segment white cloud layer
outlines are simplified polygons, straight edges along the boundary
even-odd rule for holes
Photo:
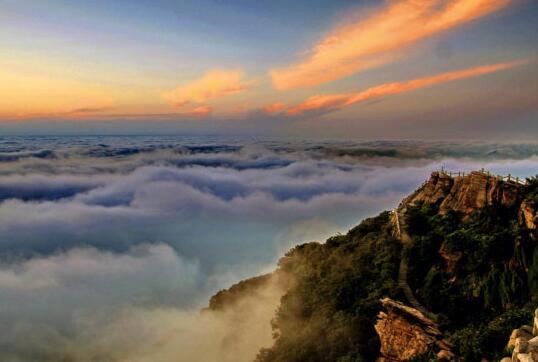
[[[263,326],[260,335],[248,329],[248,325],[230,326],[232,315],[202,317],[192,311],[205,304],[209,295],[239,280],[271,269],[276,259],[294,244],[314,240],[321,240],[339,231],[344,232],[364,218],[393,207],[408,193],[414,189],[435,169],[469,170],[484,167],[495,173],[528,176],[538,173],[538,161],[532,147],[437,145],[406,143],[395,145],[382,143],[359,146],[307,143],[300,147],[282,143],[246,145],[228,144],[177,146],[165,144],[158,147],[143,139],[121,147],[52,148],[51,152],[26,152],[24,157],[0,162],[0,348],[0,353],[10,361],[57,360],[66,356],[75,361],[89,361],[96,358],[121,361],[171,361],[178,354],[189,360],[214,361],[216,356],[244,356],[246,362],[262,344],[271,342],[269,320],[278,301],[279,292],[271,289],[259,307],[243,306],[257,326]],[[222,349],[222,341],[239,328],[245,331],[226,353]]]

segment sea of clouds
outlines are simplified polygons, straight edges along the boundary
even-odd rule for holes
[[[230,355],[230,343],[224,344],[234,318],[197,313],[211,294],[242,279],[270,271],[278,258],[294,244],[323,239],[338,232],[345,232],[362,219],[393,207],[427,178],[432,171],[443,167],[461,172],[484,167],[494,173],[526,177],[538,174],[538,145],[471,143],[464,144],[404,141],[350,142],[278,140],[257,140],[209,137],[0,137],[0,353],[3,361],[63,360],[68,361],[168,361],[172,360],[225,361],[225,344],[231,361],[249,361],[260,347],[271,343],[270,321],[281,291],[270,287],[265,298],[242,306],[242,313],[251,316],[256,333],[242,325],[242,338],[236,338]]]

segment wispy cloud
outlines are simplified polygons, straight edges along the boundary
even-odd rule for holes
[[[276,113],[283,111],[286,107],[286,105],[285,104],[281,102],[276,102],[278,103],[274,103],[263,106],[262,109],[265,113],[271,114]]]
[[[213,107],[206,105],[201,105],[188,110],[177,112],[163,112],[147,113],[131,112],[114,113],[106,112],[115,109],[111,107],[93,108],[86,108],[63,112],[23,114],[10,117],[16,120],[70,120],[68,121],[79,120],[104,121],[121,119],[132,120],[189,120],[194,119],[207,118],[211,116],[213,112]]]
[[[387,83],[372,87],[360,92],[344,94],[314,95],[303,102],[285,111],[289,115],[298,115],[310,112],[328,112],[340,109],[355,104],[383,96],[411,91],[414,90],[460,79],[474,77],[507,69],[526,63],[526,60],[521,61],[506,62],[443,73],[428,77],[421,78],[403,82],[399,82]]]
[[[213,70],[207,72],[200,78],[180,86],[169,92],[165,93],[164,98],[174,106],[179,107],[193,103],[197,104],[220,98],[245,91],[253,84],[251,82],[244,80],[244,73],[240,70]]]
[[[83,107],[81,108],[73,109],[67,112],[63,113],[63,115],[68,115],[66,114],[75,115],[81,115],[98,113],[111,110],[115,108],[111,107]]]
[[[376,10],[361,20],[337,27],[320,41],[310,50],[307,58],[295,64],[270,71],[274,86],[280,90],[314,86],[323,83],[339,79],[369,68],[376,67],[393,60],[398,51],[429,36],[454,28],[498,10],[509,4],[512,0],[395,0]]]
[[[181,112],[157,113],[136,113],[114,114],[109,114],[103,115],[103,119],[116,119],[120,118],[127,119],[148,119],[167,120],[165,119],[174,120],[178,120],[198,118],[206,118],[210,116],[213,112],[213,107],[206,105],[201,105],[194,108],[190,110]]]
[[[12,114],[0,114],[0,118],[19,120],[44,119],[67,119],[78,118],[97,117],[104,112],[109,112],[114,110],[116,108],[109,106],[98,106],[96,107],[84,107],[66,110],[65,111],[45,112],[24,113]]]

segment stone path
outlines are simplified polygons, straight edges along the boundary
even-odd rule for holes
[[[412,239],[406,230],[405,217],[406,210],[405,206],[400,206],[399,208],[394,210],[394,222],[396,231],[395,235],[402,243],[402,249],[399,268],[398,279],[398,285],[403,292],[409,304],[423,313],[428,316],[435,318],[435,315],[422,306],[412,291],[407,281],[408,271],[409,266],[408,265],[409,261],[405,251],[407,250],[409,246],[413,243]]]

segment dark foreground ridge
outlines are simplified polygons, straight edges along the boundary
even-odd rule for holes
[[[260,351],[255,362],[284,362],[432,361],[436,360],[497,361],[515,351],[513,360],[538,361],[531,336],[516,343],[514,337],[506,344],[512,331],[533,320],[538,301],[538,242],[536,238],[538,199],[538,178],[523,180],[492,175],[484,171],[467,173],[434,172],[420,188],[404,199],[397,209],[365,220],[346,234],[331,237],[324,243],[306,243],[293,248],[279,261],[278,268],[272,275],[286,281],[282,299],[273,319],[274,345]],[[261,288],[268,277],[247,280],[213,297],[210,308],[222,308]]]

